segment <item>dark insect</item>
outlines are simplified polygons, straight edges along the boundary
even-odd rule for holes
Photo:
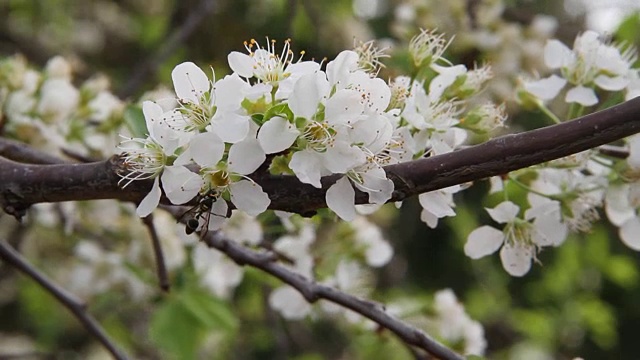
[[[197,231],[201,227],[201,236],[205,235],[208,229],[210,218],[212,216],[227,217],[223,215],[217,214],[211,212],[213,205],[219,198],[219,194],[213,190],[203,195],[199,194],[196,199],[197,204],[180,216],[179,221],[188,216],[185,225],[185,231],[187,235],[189,235]]]

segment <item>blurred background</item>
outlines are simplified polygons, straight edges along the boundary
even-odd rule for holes
[[[422,28],[435,29],[455,39],[447,54],[450,61],[468,65],[491,63],[496,77],[486,95],[507,105],[512,117],[510,131],[545,125],[538,114],[521,113],[512,98],[519,74],[543,73],[541,54],[546,39],[558,38],[570,45],[577,34],[588,28],[608,34],[615,40],[640,46],[640,4],[636,1],[539,0],[350,0],[125,0],[109,1],[87,0],[0,0],[0,58],[21,54],[35,68],[43,67],[54,55],[63,55],[71,64],[78,84],[102,73],[110,79],[112,91],[121,99],[135,101],[150,91],[171,90],[170,69],[184,61],[193,61],[205,69],[212,65],[219,79],[228,72],[227,53],[244,50],[244,41],[274,39],[278,45],[291,38],[294,52],[305,51],[304,59],[333,59],[338,52],[374,38],[394,56],[379,75],[386,80],[406,70],[402,61],[408,40]],[[470,315],[484,326],[488,359],[635,359],[640,350],[636,332],[640,318],[640,255],[619,242],[616,229],[601,221],[587,234],[573,235],[561,247],[539,253],[539,261],[525,278],[511,278],[502,268],[498,255],[471,261],[462,251],[468,232],[491,220],[482,208],[494,206],[499,199],[485,197],[489,183],[481,182],[456,197],[456,217],[444,219],[437,229],[430,229],[420,220],[418,199],[406,201],[399,212],[387,209],[373,218],[383,229],[395,252],[391,263],[375,272],[373,299],[397,302],[428,306],[435,291],[451,287]],[[191,285],[192,272],[176,269],[172,274],[174,292],[209,301],[205,315],[182,308],[154,287],[153,265],[142,225],[125,223],[119,216],[133,210],[127,206],[102,201],[73,205],[59,204],[40,208],[30,221],[20,225],[3,213],[0,218],[0,234],[13,239],[37,266],[57,279],[68,279],[71,273],[115,277],[116,268],[135,273],[146,295],[130,296],[134,284],[115,281],[92,293],[75,289],[90,300],[90,310],[119,342],[138,358],[295,359],[367,359],[412,358],[412,354],[389,333],[354,329],[340,319],[319,318],[285,322],[268,309],[265,294],[278,283],[255,270],[247,270],[243,283],[224,300]],[[8,265],[0,263],[0,359],[44,359],[103,358],[105,353],[61,305]],[[79,250],[78,244],[88,238],[98,241],[105,250]],[[169,236],[175,236],[173,219],[161,218]],[[16,348],[24,349],[24,356],[9,357]],[[63,229],[72,217],[73,231]]]

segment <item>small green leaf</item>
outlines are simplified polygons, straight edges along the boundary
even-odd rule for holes
[[[146,126],[146,122],[141,107],[137,105],[128,105],[124,112],[124,116],[125,122],[133,137],[140,138],[147,138],[148,130]]]
[[[149,331],[150,339],[162,349],[172,356],[162,356],[166,358],[181,359],[195,359],[198,345],[202,338],[203,332],[203,328],[198,318],[190,311],[186,308],[179,298],[174,296],[169,298],[154,314],[150,324]]]
[[[192,288],[180,295],[180,301],[184,306],[202,325],[208,329],[219,329],[228,332],[235,331],[238,327],[238,320],[231,311],[226,303],[206,292],[196,288]]]
[[[271,118],[277,116],[283,117],[291,121],[293,120],[294,116],[292,112],[289,108],[287,104],[280,104],[272,107],[268,109],[264,115],[263,119],[263,123],[267,121]]]

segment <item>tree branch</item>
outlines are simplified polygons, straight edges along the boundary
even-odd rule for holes
[[[399,201],[418,194],[505,173],[566,156],[609,143],[640,132],[640,98],[636,98],[617,106],[564,123],[522,133],[503,136],[484,143],[449,153],[385,167],[388,176],[396,185],[391,201]],[[29,206],[34,203],[97,199],[117,199],[125,201],[140,201],[150,190],[153,181],[135,181],[122,190],[118,184],[121,178],[116,174],[127,171],[120,156],[116,155],[109,160],[87,164],[38,165],[17,163],[0,157],[0,203],[7,213],[20,217]],[[341,175],[334,175],[323,178],[321,189],[302,183],[294,176],[277,176],[258,174],[253,177],[269,195],[271,201],[270,208],[308,215],[313,214],[317,209],[326,207],[325,192]],[[368,203],[367,194],[356,191],[356,203]]]
[[[386,313],[383,305],[353,296],[331,287],[317,283],[277,263],[278,255],[270,251],[255,251],[227,238],[223,237],[221,233],[217,232],[207,232],[202,238],[205,244],[224,253],[241,266],[248,265],[259,269],[277,278],[298,290],[309,303],[313,303],[319,300],[324,299],[349,309],[371,320],[392,332],[407,344],[418,347],[440,359],[449,360],[463,360],[462,356],[440,343],[422,331]],[[177,207],[162,207],[171,213],[174,217],[179,218],[181,214]]]
[[[13,248],[5,240],[0,240],[0,257],[7,263],[31,278],[57,299],[61,303],[72,312],[75,317],[81,322],[88,332],[98,340],[112,355],[115,359],[124,360],[128,358],[112,341],[96,320],[86,312],[87,307],[84,302],[53,282],[47,277],[36,269]]]
[[[169,292],[170,288],[170,284],[167,272],[162,246],[155,226],[153,222],[153,213],[141,219],[143,223],[147,228],[151,239],[154,255],[156,263],[156,270],[160,287],[164,292]]]

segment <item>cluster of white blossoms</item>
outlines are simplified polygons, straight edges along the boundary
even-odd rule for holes
[[[263,47],[253,40],[245,45],[249,53],[232,52],[227,58],[233,73],[219,80],[209,78],[201,68],[189,61],[178,65],[171,72],[178,105],[164,109],[159,103],[147,101],[142,106],[148,132],[147,138],[127,138],[121,146],[129,172],[123,175],[123,186],[137,179],[154,179],[152,190],[138,206],[138,215],[145,217],[158,206],[162,191],[173,204],[184,204],[195,198],[199,205],[197,213],[201,228],[206,223],[209,230],[219,229],[227,216],[230,202],[238,209],[252,216],[265,212],[270,203],[269,195],[250,176],[258,170],[275,174],[293,174],[302,182],[320,188],[322,176],[340,174],[340,178],[326,191],[326,203],[340,218],[350,221],[356,218],[355,189],[368,193],[369,204],[380,206],[391,199],[395,184],[387,178],[383,166],[411,160],[424,155],[436,155],[452,151],[465,141],[468,131],[487,132],[501,126],[505,119],[503,106],[487,103],[465,107],[466,101],[479,91],[492,74],[488,66],[471,70],[462,65],[452,65],[442,56],[448,44],[443,36],[431,31],[424,31],[411,42],[410,52],[417,70],[423,75],[412,78],[400,76],[389,83],[377,77],[379,60],[384,54],[373,46],[360,47],[358,51],[343,51],[323,69],[321,63],[294,58],[289,41],[285,42],[281,53],[277,53],[274,40]],[[435,219],[453,214],[439,209],[450,204],[445,195],[439,205],[439,198],[428,204],[429,224]]]
[[[565,93],[564,100],[568,103],[576,103],[583,106],[592,106],[600,102],[595,90],[616,91],[626,91],[626,100],[637,95],[638,81],[638,70],[631,68],[637,57],[634,47],[626,47],[605,42],[597,32],[587,30],[576,38],[573,49],[568,48],[565,44],[557,40],[549,40],[544,49],[544,60],[547,67],[552,70],[560,70],[560,76],[553,74],[545,78],[524,84],[524,89],[537,98],[544,101],[554,99],[568,83],[571,88]]]
[[[43,72],[37,71],[28,67],[26,60],[20,55],[0,60],[0,120],[5,116],[12,121],[7,121],[4,130],[9,136],[25,142],[50,153],[59,153],[63,150],[83,156],[102,157],[109,155],[119,140],[113,130],[119,126],[118,122],[122,117],[125,104],[110,92],[108,79],[102,75],[87,80],[78,88],[73,83],[73,68],[70,62],[60,56],[53,57],[47,63]]]
[[[492,192],[503,192],[505,200],[493,208],[486,209],[492,219],[503,226],[501,230],[487,225],[480,226],[469,234],[464,250],[469,257],[476,259],[493,253],[500,249],[500,258],[506,271],[513,276],[523,276],[530,270],[532,261],[537,261],[537,254],[542,248],[561,245],[570,233],[588,232],[594,222],[600,219],[600,210],[603,206],[611,223],[620,228],[619,235],[624,244],[635,250],[640,250],[638,210],[640,206],[640,193],[637,189],[640,146],[638,135],[626,139],[629,147],[620,149],[628,152],[628,156],[609,156],[596,150],[590,150],[531,168],[514,172],[504,179],[492,178]],[[564,96],[564,101],[576,104],[564,118],[569,120],[583,113],[584,107],[595,105],[599,102],[598,92],[617,92],[627,100],[638,95],[633,80],[638,78],[639,70],[633,67],[637,54],[631,49],[623,50],[602,40],[596,32],[588,31],[577,37],[573,51],[557,40],[549,40],[544,51],[546,65],[552,69],[559,69],[562,76],[555,75],[523,84],[523,92],[519,93],[520,100],[531,101],[555,122],[560,122],[562,117],[553,113],[544,103],[559,96],[561,90],[568,83],[571,87]],[[509,199],[509,192],[505,182],[525,191],[528,208],[517,205]]]

